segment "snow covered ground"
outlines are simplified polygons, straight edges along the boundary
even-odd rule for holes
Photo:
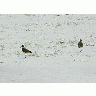
[[[84,14],[86,15],[78,14],[79,15],[73,14],[49,14],[51,15],[45,14],[30,14],[24,14],[20,15],[14,14],[1,14],[0,17],[0,52],[1,50],[0,57],[0,82],[24,83],[77,83],[96,83],[96,15],[90,14],[92,15],[90,15]],[[24,58],[24,54],[21,50],[20,48],[23,43],[26,47],[34,53],[27,55],[27,58]],[[84,47],[82,48],[78,48],[77,44],[81,38],[84,45]]]

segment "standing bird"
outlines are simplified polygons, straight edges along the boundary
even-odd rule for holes
[[[26,57],[27,54],[25,53],[32,53],[32,52],[25,48],[23,44],[21,47],[22,47],[22,50],[25,54],[25,59]]]
[[[80,48],[84,46],[83,45],[81,38],[79,43],[78,44],[79,49]]]

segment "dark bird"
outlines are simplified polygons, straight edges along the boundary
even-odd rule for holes
[[[79,43],[78,44],[79,49],[80,48],[84,46],[83,45],[81,38]]]
[[[25,53],[33,53],[32,52],[25,48],[23,44],[21,47],[22,47],[22,51]],[[26,57],[26,55],[28,54],[25,54],[25,59]]]

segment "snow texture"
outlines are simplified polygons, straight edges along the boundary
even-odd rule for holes
[[[92,14],[85,14],[87,15],[79,14],[27,14],[1,14],[0,17],[0,52],[1,50],[0,57],[0,83],[53,83],[96,83],[96,15]],[[22,44],[24,44],[26,48],[33,52],[28,54],[27,53],[27,57],[25,59],[25,54],[22,52],[20,48]],[[83,43],[83,48],[78,48],[78,42],[79,42],[81,38]]]

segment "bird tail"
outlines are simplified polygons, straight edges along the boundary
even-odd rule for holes
[[[28,52],[33,53],[31,51]]]

